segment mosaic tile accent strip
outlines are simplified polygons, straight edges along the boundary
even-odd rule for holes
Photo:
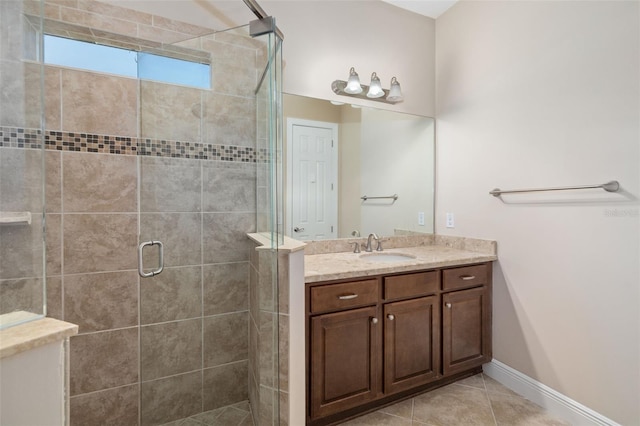
[[[135,155],[208,160],[230,162],[261,163],[269,161],[269,156],[266,150],[243,146],[210,144],[199,142],[164,140],[119,136],[44,130],[44,141],[45,149],[64,151],[117,154],[118,155]],[[0,147],[24,148],[41,149],[42,131],[38,129],[29,129],[9,127],[0,127]]]
[[[41,139],[42,131],[38,129],[27,129],[7,127],[0,127],[0,146],[16,148],[30,148],[37,149],[41,148]]]

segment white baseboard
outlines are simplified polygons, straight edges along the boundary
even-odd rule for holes
[[[619,424],[562,394],[510,367],[494,359],[490,363],[483,365],[483,372],[487,375],[510,389],[544,408],[553,416],[563,419],[576,426],[620,426]]]

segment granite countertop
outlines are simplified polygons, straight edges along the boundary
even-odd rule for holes
[[[372,253],[364,253],[342,252],[305,255],[305,283],[311,283],[316,282],[404,272],[443,267],[460,266],[497,260],[496,252],[479,252],[461,249],[443,245],[433,245],[391,248],[377,253],[388,254],[400,253],[416,257],[405,261],[393,262],[372,262],[365,258]]]
[[[68,337],[75,335],[78,331],[77,325],[51,318],[44,318],[0,330],[0,358],[7,357],[54,342],[63,340]]]

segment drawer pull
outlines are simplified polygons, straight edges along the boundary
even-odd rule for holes
[[[358,297],[358,294],[352,293],[351,294],[347,294],[338,296],[338,299],[343,300],[347,300],[354,299]]]
[[[472,280],[476,278],[474,275],[461,275],[460,278],[465,281]]]
[[[390,314],[386,317],[391,321],[395,320],[395,316],[392,314]]]
[[[374,316],[371,320],[372,324],[376,324],[378,323],[378,319],[375,317]]]
[[[452,305],[452,304],[447,302],[446,304],[445,302],[445,306],[450,309],[451,309]]]

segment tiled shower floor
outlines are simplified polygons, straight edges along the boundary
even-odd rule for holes
[[[246,401],[240,403],[205,412],[191,417],[167,423],[161,426],[254,426],[249,403]]]

